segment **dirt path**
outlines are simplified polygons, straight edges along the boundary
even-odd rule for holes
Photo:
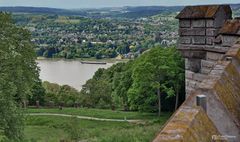
[[[34,116],[55,116],[70,117],[75,117],[80,119],[91,120],[102,121],[117,122],[125,122],[134,123],[143,122],[143,120],[135,120],[119,119],[112,119],[102,118],[90,117],[86,116],[72,115],[64,114],[48,113],[30,113],[27,115]]]

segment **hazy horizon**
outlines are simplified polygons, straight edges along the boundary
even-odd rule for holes
[[[194,5],[215,4],[229,4],[240,3],[239,0],[228,0],[227,2],[224,0],[186,0],[182,1],[156,0],[86,0],[42,0],[38,1],[34,0],[10,0],[6,1],[4,0],[0,0],[0,6],[21,6],[42,7],[58,8],[71,9],[92,8],[117,7],[130,6],[175,6]]]

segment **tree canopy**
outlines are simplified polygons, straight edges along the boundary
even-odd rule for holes
[[[173,47],[169,48],[156,47],[147,51],[137,59],[126,63],[118,63],[107,69],[100,69],[95,73],[94,77],[87,82],[81,92],[82,98],[88,98],[84,102],[88,102],[91,107],[98,107],[100,103],[110,104],[111,108],[120,107],[126,110],[132,110],[147,111],[156,112],[158,111],[160,115],[162,105],[161,102],[168,101],[169,98],[176,96],[176,101],[175,105],[178,106],[178,102],[179,94],[184,95],[184,90],[181,88],[184,88],[184,62],[177,50]],[[176,108],[165,103],[164,104],[164,108],[169,107],[169,110]],[[94,100],[93,102],[89,100]]]
[[[30,40],[30,33],[24,29],[16,27],[13,23],[9,14],[4,13],[0,13],[0,115],[0,131],[5,136],[4,141],[12,141],[16,142],[23,139],[22,129],[23,131],[23,117],[21,112],[19,108],[20,104],[25,100],[27,96],[32,94],[32,88],[38,79],[38,69],[35,60],[35,53],[33,49],[33,46]]]

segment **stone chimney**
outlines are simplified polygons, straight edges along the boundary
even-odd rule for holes
[[[215,42],[217,42],[216,37],[226,21],[232,18],[232,13],[231,9],[229,5],[209,5],[205,6],[187,6],[178,14],[176,18],[179,19],[179,36],[178,48],[181,53],[185,59],[186,81],[186,97],[194,90],[195,90],[198,85],[201,81],[207,77],[207,75],[211,70],[217,60],[223,56],[224,51],[220,48],[215,48]],[[222,40],[221,38],[217,40]]]

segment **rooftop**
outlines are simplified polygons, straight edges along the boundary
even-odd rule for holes
[[[204,18],[204,19],[208,18],[206,19],[211,19],[215,18],[215,16],[220,9],[222,8],[225,12],[227,15],[231,15],[232,13],[231,7],[228,5],[205,5],[201,6],[187,6],[175,17],[178,19],[200,19]]]
[[[236,19],[232,20],[227,20],[224,24],[222,28],[220,29],[219,34],[228,35],[236,35],[240,36],[240,19]]]

